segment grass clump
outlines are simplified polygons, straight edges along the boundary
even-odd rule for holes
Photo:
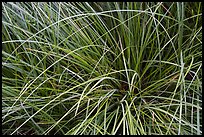
[[[202,134],[202,72],[202,13],[201,2],[190,3],[186,2],[171,3],[167,2],[94,2],[66,3],[62,2],[40,3],[27,2],[23,3],[3,2],[2,7],[2,134],[22,134],[26,135],[35,134],[83,134],[94,135],[103,134],[152,135],[181,134],[185,135],[192,134]]]

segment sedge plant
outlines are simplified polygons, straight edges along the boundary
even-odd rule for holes
[[[2,2],[2,134],[7,135],[93,135],[188,135],[197,135],[202,134],[202,40],[202,9],[201,2],[192,3],[188,2],[82,2],[75,3],[68,2]]]

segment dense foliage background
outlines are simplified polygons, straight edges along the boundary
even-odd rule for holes
[[[201,2],[149,2],[95,2],[91,3],[83,2],[73,3],[55,2],[47,3],[21,2],[17,3],[11,2],[6,3],[2,2],[2,134],[16,134],[20,135],[41,134],[133,134],[141,135],[152,134],[202,134],[202,27],[202,9]]]

